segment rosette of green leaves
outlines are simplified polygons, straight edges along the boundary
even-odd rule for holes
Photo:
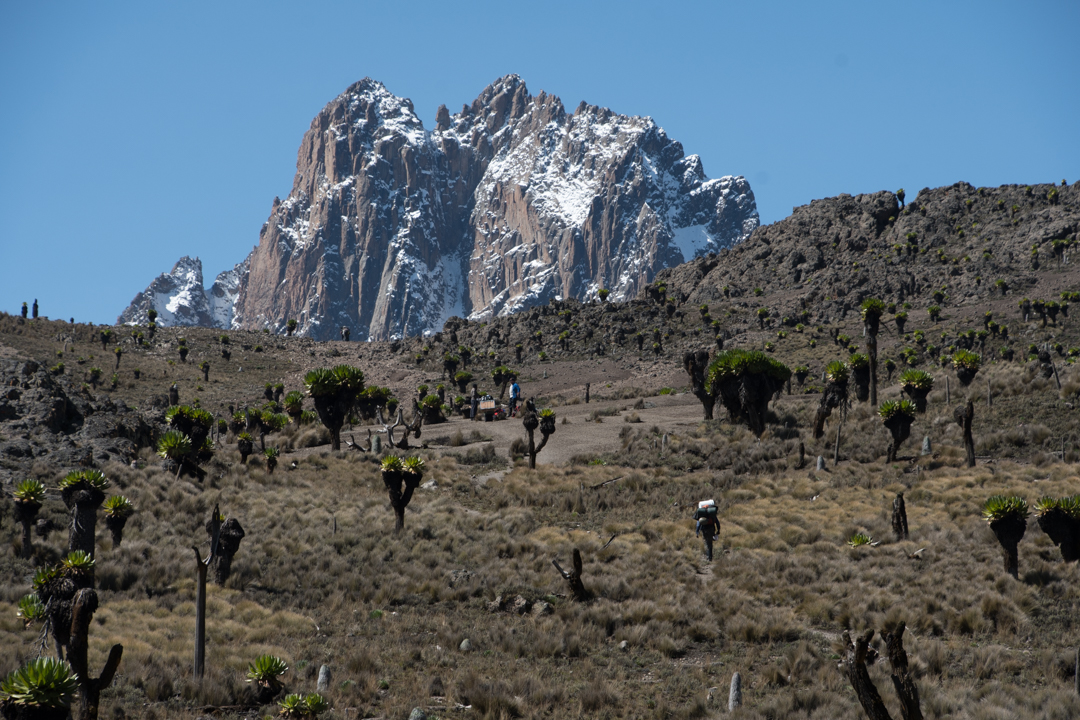
[[[886,312],[886,305],[882,300],[875,298],[867,298],[861,305],[861,316],[864,321],[871,321],[876,322]]]
[[[1034,513],[1038,516],[1042,516],[1053,510],[1060,510],[1067,515],[1074,518],[1080,518],[1080,496],[1075,496],[1059,498],[1053,498],[1048,496],[1039,499],[1033,506]]]
[[[260,416],[260,423],[268,430],[272,432],[276,432],[281,430],[288,425],[289,421],[288,415],[267,411],[263,411]]]
[[[46,616],[46,608],[36,593],[24,595],[17,604],[17,617],[23,620],[24,624],[28,627],[34,623],[44,620]]]
[[[954,367],[961,368],[974,372],[980,368],[981,364],[981,356],[976,353],[962,349],[956,351],[952,357],[952,363]]]
[[[719,383],[736,378],[744,374],[763,374],[774,378],[782,383],[787,381],[791,375],[791,370],[781,362],[772,358],[760,351],[749,351],[741,349],[732,349],[718,354],[708,368],[706,382],[708,392],[715,393]]]
[[[212,428],[213,422],[213,415],[204,409],[183,405],[181,406],[171,406],[166,412],[166,423],[173,426],[180,426],[185,423],[196,424],[208,429]]]
[[[286,662],[280,658],[269,654],[264,654],[257,657],[253,662],[249,664],[246,676],[246,681],[272,686],[280,685],[280,678],[288,669]]]
[[[100,470],[87,469],[72,472],[59,481],[59,488],[62,490],[80,485],[91,489],[95,489],[103,492],[110,486],[110,482]]]
[[[851,548],[866,546],[871,546],[874,542],[871,536],[863,533],[856,533],[848,539],[847,543]]]
[[[289,718],[301,718],[306,716],[307,712],[307,707],[304,697],[300,694],[294,693],[290,693],[283,698],[279,703],[281,710],[280,715]]]
[[[47,586],[60,576],[60,568],[55,566],[48,566],[37,569],[33,578],[32,585],[34,592],[39,595]]]
[[[20,502],[41,504],[45,498],[45,485],[36,479],[26,479],[19,482],[14,489],[13,494],[16,501]]]
[[[302,413],[303,393],[294,390],[285,395],[283,402],[284,408],[287,414],[291,416],[298,416]]]
[[[387,455],[383,460],[381,464],[381,470],[384,472],[401,472],[405,467],[404,463],[400,457],[395,455]]]
[[[281,708],[281,715],[288,718],[310,718],[315,717],[329,709],[329,704],[324,697],[317,693],[303,695],[294,693],[286,696],[279,704]]]
[[[908,399],[902,400],[887,400],[881,404],[878,410],[879,416],[884,420],[888,420],[894,417],[903,415],[914,418],[916,413],[916,405]]]
[[[128,518],[135,512],[135,508],[129,499],[121,495],[116,495],[108,497],[103,504],[104,511],[107,516]]]
[[[903,387],[910,387],[928,391],[933,388],[934,380],[932,375],[924,371],[913,369],[908,369],[903,372],[900,377],[900,382]]]
[[[70,706],[78,686],[78,678],[68,663],[52,658],[38,658],[9,674],[0,685],[0,701],[27,708],[66,708]],[[25,713],[24,717],[32,717]]]
[[[314,717],[328,710],[330,706],[328,701],[321,695],[317,693],[311,693],[305,697],[304,701],[307,708],[308,716]]]
[[[989,497],[984,506],[982,512],[983,518],[988,522],[992,523],[1010,516],[1014,516],[1020,519],[1026,519],[1029,514],[1028,502],[1019,496],[1010,496],[996,495]]]
[[[826,366],[825,373],[827,381],[838,384],[846,382],[849,377],[849,367],[841,361],[832,361]]]
[[[157,455],[177,462],[191,453],[192,447],[191,439],[182,432],[175,430],[169,430],[160,437],[157,446]]]
[[[93,572],[95,562],[88,552],[77,550],[68,553],[61,562],[64,574],[68,576],[83,575],[87,575]]]

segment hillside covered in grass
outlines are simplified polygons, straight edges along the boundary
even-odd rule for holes
[[[891,193],[814,202],[730,251],[673,269],[628,303],[562,301],[482,324],[453,319],[435,336],[384,343],[323,342],[258,332],[75,324],[53,319],[0,315],[0,648],[0,676],[54,647],[42,624],[20,616],[38,571],[68,558],[70,516],[61,482],[73,472],[96,469],[133,507],[119,542],[98,510],[93,581],[100,602],[89,631],[89,669],[99,673],[113,644],[123,644],[123,659],[100,704],[105,717],[259,717],[276,714],[286,693],[313,693],[321,666],[330,670],[328,718],[407,718],[414,707],[439,718],[693,718],[725,715],[732,673],[742,676],[743,704],[732,717],[864,718],[845,672],[843,634],[876,630],[868,673],[895,718],[900,711],[880,633],[905,623],[904,643],[925,718],[1072,717],[1080,714],[1074,683],[1078,569],[1047,519],[1052,500],[1077,496],[1080,335],[1069,307],[1080,287],[1071,255],[1077,232],[1075,187],[951,187],[901,202]],[[732,419],[719,401],[709,422],[684,365],[686,352],[758,351],[793,372],[769,401],[761,434]],[[554,432],[529,471],[521,419],[474,423],[460,416],[471,383],[498,398],[507,371],[516,374],[526,396],[555,413]],[[223,584],[208,584],[206,677],[193,682],[196,582],[194,547],[209,551],[207,523],[215,506],[245,531]],[[432,396],[429,418],[396,454],[423,458],[427,466],[398,531],[379,463],[390,451],[374,411],[401,406],[405,423]],[[370,392],[341,428],[342,450],[333,452],[306,380],[312,370],[356,366]],[[188,469],[155,453],[164,434],[180,425],[176,404],[208,413],[210,443]],[[1021,497],[1029,508],[1013,578],[982,508],[991,496]],[[882,300],[875,406],[861,397],[866,346],[860,309],[868,297]],[[277,698],[261,698],[244,673],[261,654],[277,655],[289,666]],[[705,563],[691,514],[706,497],[718,500],[721,528],[714,563]],[[883,420],[914,395],[904,371],[920,371],[926,409],[911,409],[909,433],[899,444]],[[44,486],[26,554],[16,490],[29,479]],[[552,563],[570,570],[575,549],[582,557],[582,601]],[[818,419],[841,374],[849,383],[847,402]],[[908,537],[893,532],[892,506],[903,493]],[[970,401],[973,468],[967,461],[962,413]],[[242,463],[239,433],[251,433],[251,455]],[[279,450],[271,468],[262,447]]]

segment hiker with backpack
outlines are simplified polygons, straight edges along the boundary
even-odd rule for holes
[[[700,501],[694,515],[696,522],[696,535],[703,535],[707,560],[711,562],[713,558],[713,541],[718,540],[719,532],[718,509],[714,500]]]

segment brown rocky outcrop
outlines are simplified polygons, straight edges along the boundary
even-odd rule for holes
[[[933,292],[941,290],[946,297],[937,304],[951,307],[999,294],[998,279],[1014,297],[1036,292],[1039,275],[1067,261],[1080,231],[1080,186],[1016,185],[976,188],[964,182],[945,187],[923,189],[903,207],[893,192],[826,198],[794,209],[787,219],[756,229],[748,240],[721,253],[658,273],[655,282],[666,284],[668,294],[695,305],[731,297],[754,305],[755,288],[762,288],[774,316],[794,316],[806,310],[814,323],[840,320],[858,309],[862,300],[871,296],[909,302],[920,308],[935,302]]]

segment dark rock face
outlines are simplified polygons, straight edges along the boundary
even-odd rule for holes
[[[299,333],[321,339],[336,338],[345,326],[355,339],[385,339],[438,331],[451,315],[483,321],[558,299],[585,299],[602,287],[611,290],[611,300],[632,299],[659,269],[742,242],[759,224],[750,185],[741,176],[707,180],[698,156],[688,155],[649,118],[629,117],[583,103],[569,114],[556,96],[530,94],[521,78],[512,75],[496,81],[456,115],[440,107],[433,132],[425,130],[408,99],[396,97],[377,81],[366,79],[354,84],[319,113],[301,142],[293,188],[286,200],[276,199],[257,246],[238,272],[230,324],[201,307],[197,291],[188,291],[199,323],[250,329],[282,329],[289,318],[299,321]],[[178,316],[176,301],[160,303]]]
[[[667,283],[669,294],[695,304],[716,301],[726,296],[752,300],[755,287],[784,294],[779,310],[787,315],[810,309],[816,322],[843,318],[848,312],[857,312],[861,300],[873,296],[918,304],[932,301],[929,293],[945,285],[951,306],[973,301],[995,291],[994,282],[1005,279],[1010,294],[1020,296],[1033,290],[1038,278],[1031,259],[1033,246],[1039,247],[1038,261],[1045,271],[1064,257],[1054,251],[1053,240],[1076,239],[1080,223],[1080,186],[1035,185],[976,188],[964,182],[950,186],[923,190],[902,208],[892,192],[820,199],[797,208],[783,221],[756,229],[747,241],[711,257],[659,272],[655,281]]]
[[[0,466],[15,470],[27,467],[35,458],[43,458],[52,465],[67,470],[91,466],[97,461],[113,459],[129,462],[135,455],[138,448],[153,443],[156,421],[106,399],[94,398],[87,391],[76,388],[66,376],[54,377],[33,361],[0,361],[0,436],[6,439],[0,445]]]

